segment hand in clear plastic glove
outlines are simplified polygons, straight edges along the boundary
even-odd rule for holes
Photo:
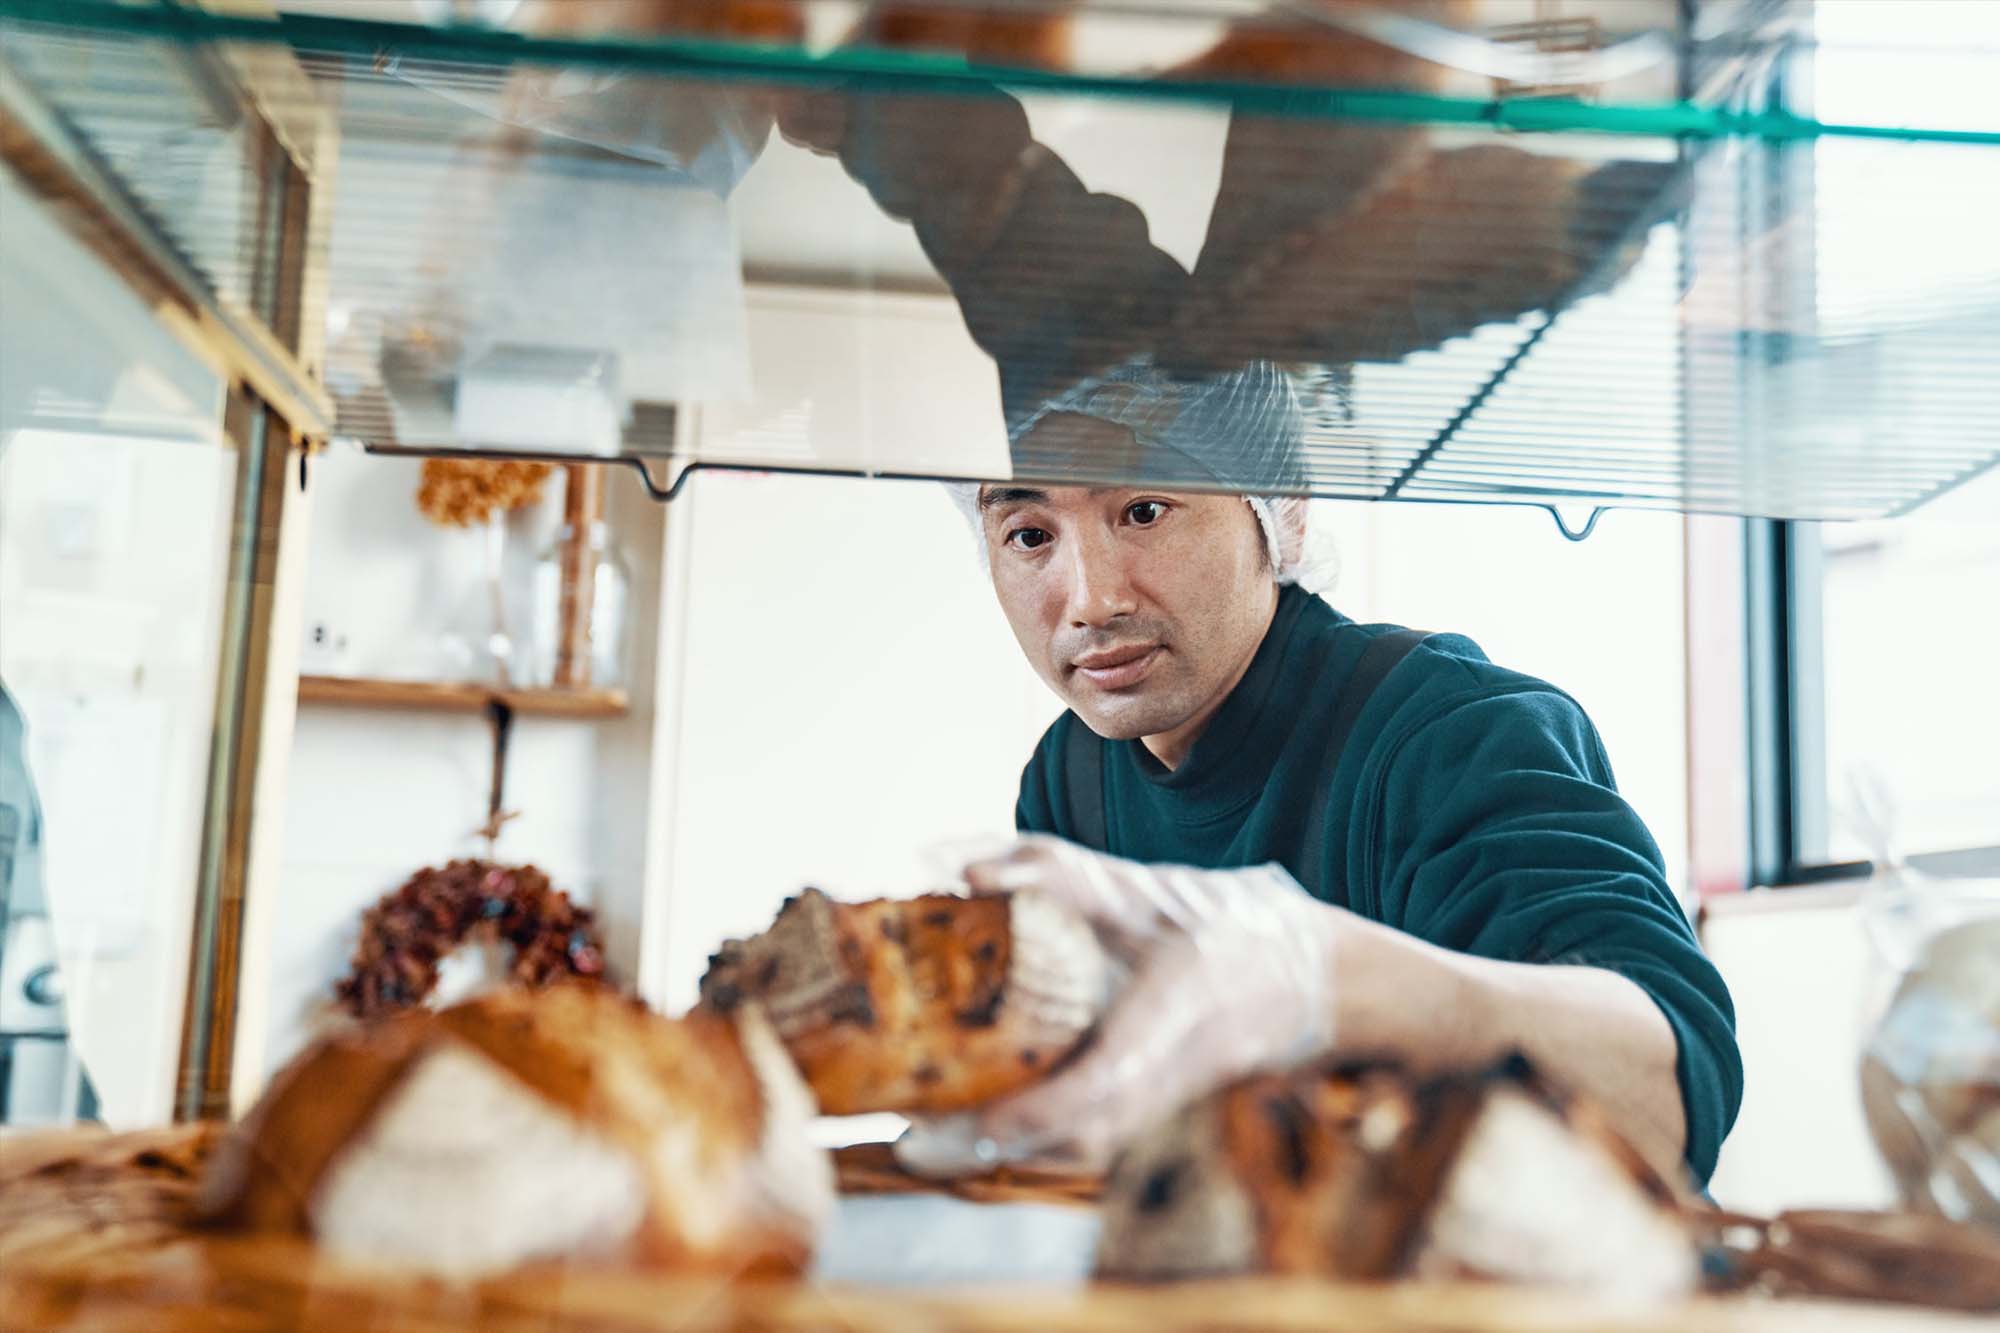
[[[967,864],[963,877],[975,889],[1041,892],[1065,902],[1091,922],[1108,951],[1129,965],[1133,973],[1080,1058],[1045,1083],[980,1111],[916,1122],[896,1148],[903,1165],[926,1175],[963,1174],[1010,1162],[1099,1170],[1134,1132],[1188,1100],[1249,1072],[1301,1062],[1328,1051],[1334,1039],[1333,951],[1340,913],[1312,899],[1285,870],[1275,865],[1220,871],[1135,863],[1045,836],[1027,836],[1002,852]]]

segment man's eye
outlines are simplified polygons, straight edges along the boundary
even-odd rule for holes
[[[1144,500],[1130,505],[1126,511],[1128,519],[1137,525],[1146,526],[1157,522],[1166,512],[1166,505],[1160,501]]]
[[[1018,550],[1032,550],[1046,544],[1050,539],[1050,534],[1040,528],[1024,527],[1009,532],[1005,538],[1007,544]]]

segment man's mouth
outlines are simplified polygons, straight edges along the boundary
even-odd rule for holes
[[[1078,656],[1071,664],[1076,673],[1099,689],[1116,690],[1135,685],[1148,674],[1162,652],[1159,644],[1140,644],[1100,650]]]

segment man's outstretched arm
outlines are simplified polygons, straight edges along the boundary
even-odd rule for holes
[[[1637,984],[1614,972],[1595,967],[1512,963],[1450,951],[1341,909],[1327,908],[1333,962],[1336,1048],[1344,1054],[1394,1058],[1417,1073],[1477,1067],[1519,1051],[1556,1082],[1591,1097],[1646,1158],[1665,1173],[1674,1174],[1686,1151],[1686,1122],[1677,1075],[1678,1040],[1658,1005]]]

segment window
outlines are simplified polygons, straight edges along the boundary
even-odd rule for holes
[[[1864,872],[1874,852],[1857,816],[1857,794],[1870,783],[1891,800],[1897,849],[1938,869],[2000,875],[2000,472],[1988,470],[1902,518],[1844,524],[1792,524],[1765,544],[1768,575],[1783,605],[1766,600],[1769,655],[1787,686],[1776,745],[1790,744],[1780,777],[1762,784],[1789,813],[1790,827],[1759,858],[1761,878],[1785,880]],[[1817,259],[1813,298],[1819,338],[1867,364],[1868,394],[1909,404],[1890,417],[1916,423],[1900,438],[1843,442],[1865,448],[1933,449],[1973,459],[1989,450],[1995,423],[1963,407],[1965,385],[2000,372],[1992,349],[2000,321],[2000,259],[1991,243],[1992,173],[1965,174],[1963,156],[1925,146],[1900,145],[1868,172],[1842,170],[1822,144],[1812,187]],[[1979,50],[2000,39],[2000,8],[1930,1],[1922,4],[1817,6],[1811,110],[1827,122],[1892,121],[1991,129],[1997,124],[1990,92],[1973,71]],[[1914,251],[1904,236],[1909,206],[1953,219]]]
[[[1853,817],[1857,783],[1874,781],[1894,800],[1897,841],[1906,854],[2000,850],[2000,472],[1990,472],[1903,519],[1841,525],[1802,525],[1795,539],[1795,623],[1801,642],[1796,674],[1797,854],[1804,866],[1863,861],[1873,854]]]

